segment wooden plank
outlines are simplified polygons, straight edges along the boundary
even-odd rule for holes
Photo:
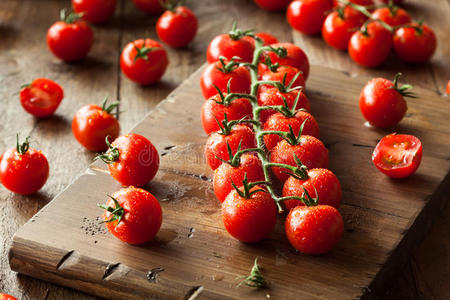
[[[96,164],[17,232],[10,253],[11,266],[15,270],[99,295],[120,298],[126,293],[128,298],[173,299],[185,296],[202,287],[203,298],[262,298],[267,294],[281,299],[318,297],[344,299],[371,295],[378,292],[402,260],[391,258],[408,252],[416,239],[422,237],[420,219],[429,220],[431,216],[421,213],[428,203],[432,216],[449,191],[448,174],[449,162],[441,153],[449,153],[449,143],[436,143],[440,139],[449,142],[448,121],[433,121],[444,113],[441,108],[447,105],[446,99],[435,96],[431,92],[418,88],[419,99],[427,98],[437,106],[421,111],[421,101],[411,103],[411,109],[418,112],[407,116],[402,123],[410,130],[429,124],[428,136],[420,135],[425,149],[422,166],[414,176],[402,181],[392,181],[374,169],[369,160],[371,149],[359,145],[371,146],[384,133],[362,128],[364,123],[353,97],[368,78],[349,79],[344,73],[313,65],[308,88],[313,112],[318,119],[324,142],[330,146],[331,169],[341,178],[344,194],[342,210],[347,231],[336,249],[327,255],[316,257],[297,254],[284,238],[282,219],[270,238],[255,245],[242,244],[230,237],[221,224],[219,205],[213,194],[210,180],[211,174],[203,162],[202,152],[205,136],[201,128],[199,118],[194,118],[203,103],[198,86],[199,70],[151,112],[133,131],[149,137],[157,146],[161,154],[161,169],[156,178],[146,188],[161,200],[164,216],[162,228],[155,241],[140,247],[125,245],[106,232],[94,222],[101,212],[94,205],[105,200],[105,195],[121,187],[106,172],[105,166]],[[246,288],[235,289],[236,276],[247,273],[255,256],[261,256],[265,274],[271,285],[269,290],[253,291]],[[156,266],[164,268],[156,283],[146,282],[145,275]],[[122,266],[106,273],[107,267],[118,263]],[[338,131],[335,124],[343,125]]]

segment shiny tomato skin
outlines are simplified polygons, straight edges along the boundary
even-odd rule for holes
[[[382,78],[374,78],[368,82],[361,92],[359,101],[360,109],[365,119],[372,125],[381,128],[386,128],[393,127],[401,121],[407,110],[407,104],[402,95],[398,91],[394,89],[394,84],[389,80]]]
[[[253,194],[247,199],[241,197],[234,188],[226,198],[222,204],[222,217],[225,228],[230,235],[242,242],[251,243],[265,239],[271,232],[275,226],[277,218],[277,208],[275,202],[269,193],[261,191]],[[257,185],[250,189],[250,192],[263,187]]]
[[[159,0],[133,0],[134,5],[139,9],[144,12],[153,15],[157,15],[161,14],[164,10]]]
[[[150,193],[142,189],[131,186],[132,187],[123,188],[111,195],[123,207],[125,212],[120,222],[116,220],[111,222],[105,222],[107,229],[115,236],[122,241],[133,245],[143,244],[149,242],[158,232],[162,223],[162,209],[157,199]],[[105,210],[102,217],[104,221],[108,220],[112,217],[111,213]],[[108,198],[105,206],[116,207],[112,199]]]
[[[76,20],[74,23],[68,24],[62,21],[59,21],[53,24],[49,29],[47,33],[47,44],[52,53],[58,58],[67,62],[78,61],[86,57],[91,48],[93,41],[93,32],[89,25],[84,20]]]
[[[308,99],[304,93],[300,90],[296,90],[286,93],[280,92],[277,88],[273,87],[273,88],[266,89],[260,92],[258,96],[258,105],[261,106],[284,105],[283,97],[285,98],[287,103],[290,109],[294,105],[296,97],[300,92],[299,100],[298,100],[296,109],[304,109],[310,112],[310,103]],[[260,114],[260,118],[261,124],[264,124],[268,118],[276,112],[275,110],[263,110]]]
[[[227,196],[233,189],[232,183],[238,186],[242,185],[245,175],[247,176],[248,182],[264,181],[264,175],[261,162],[258,157],[253,154],[246,153],[241,156],[239,166],[233,166],[229,164],[223,163],[214,171],[213,182],[213,186],[215,194],[219,201],[223,202]]]
[[[119,159],[112,163],[108,164],[108,168],[111,175],[114,178],[124,186],[143,186],[152,180],[156,174],[159,168],[159,155],[157,150],[153,144],[146,138],[138,134],[131,133],[123,136],[120,136],[111,143],[113,147],[117,147],[119,151]]]
[[[287,66],[279,66],[275,72],[271,71],[270,69],[262,68],[262,72],[260,75],[260,79],[264,81],[271,81],[282,82],[285,75],[286,77],[286,84],[288,84],[292,81],[295,76],[297,76],[297,78],[291,86],[291,88],[298,87],[305,87],[305,80],[301,71],[295,67]],[[274,87],[271,85],[262,85],[259,87],[259,91]],[[300,73],[298,76],[296,74]]]
[[[281,11],[287,8],[289,4],[292,0],[254,0],[255,3],[260,7],[265,10],[270,11]]]
[[[341,215],[336,208],[326,205],[319,205],[317,206],[298,206],[291,210],[286,219],[285,224],[285,229],[286,235],[291,245],[300,252],[307,254],[323,254],[329,252],[339,241],[343,235],[344,227],[343,220]]]
[[[12,148],[4,153],[0,157],[0,180],[4,187],[17,194],[26,195],[34,194],[43,187],[47,180],[49,175],[49,165],[45,156],[42,152],[32,148],[29,148],[27,152],[23,155],[19,154],[16,148]]]
[[[224,56],[228,60],[234,57],[239,57],[238,61],[247,62],[251,62],[253,58],[254,42],[249,41],[249,39],[245,37],[235,40],[232,39],[229,34],[222,34],[217,36],[212,40],[208,46],[207,51],[207,59],[208,63],[219,61],[220,56]]]
[[[316,34],[320,32],[324,21],[328,12],[332,9],[332,0],[296,0],[291,2],[287,10],[287,20],[291,27],[300,32],[306,34],[311,35]]]
[[[37,78],[29,85],[24,87],[20,92],[20,99],[22,107],[29,113],[39,118],[44,118],[53,115],[59,106],[64,96],[63,89],[55,82],[49,79],[43,78]]]
[[[409,63],[417,64],[426,62],[431,58],[435,51],[437,46],[437,40],[433,30],[423,23],[420,27],[422,30],[421,34],[417,33],[415,29],[410,27],[403,27],[396,30],[393,39],[395,53],[403,60]],[[414,26],[420,26],[416,24],[411,24]]]
[[[0,300],[16,300],[18,299],[8,294],[2,293],[0,293]]]
[[[263,43],[263,45],[268,45],[276,43],[278,43],[278,39],[274,36],[266,32],[258,32],[260,33],[255,33],[255,37],[256,36],[262,39]]]
[[[319,169],[312,169],[308,170],[308,178],[304,180],[300,180],[290,176],[284,184],[282,193],[283,197],[290,196],[297,196],[302,197],[304,193],[303,187],[308,191],[309,195],[313,198],[318,197],[318,205],[329,205],[338,209],[340,205],[342,196],[342,191],[340,183],[337,177],[330,170],[321,168]],[[299,200],[294,199],[282,201],[287,212],[298,206],[304,206],[305,204]]]
[[[184,6],[178,6],[174,11],[166,10],[159,18],[156,25],[156,31],[160,40],[169,45],[176,48],[187,46],[195,37],[198,27],[198,21],[196,15],[188,8]]]
[[[213,170],[217,169],[222,163],[217,157],[219,157],[224,160],[229,160],[230,158],[228,154],[227,147],[227,140],[232,150],[233,155],[236,153],[240,143],[241,143],[241,150],[249,148],[255,148],[256,144],[255,137],[253,132],[248,126],[239,124],[233,127],[231,131],[228,135],[223,135],[217,132],[210,134],[207,140],[205,147],[205,155],[206,161],[211,168]]]
[[[276,43],[271,45],[272,47],[277,48],[282,47],[287,50],[287,56],[282,58],[273,52],[265,52],[264,56],[268,56],[271,59],[272,63],[279,63],[279,65],[290,66],[294,67],[303,72],[302,74],[306,82],[309,74],[309,62],[308,58],[303,50],[299,47],[291,43]]]
[[[450,94],[450,79],[447,83],[446,90],[446,94]]]
[[[300,143],[297,145],[291,145],[285,140],[280,141],[270,152],[270,162],[285,164],[293,166],[297,166],[295,161],[294,154],[298,157],[303,164],[309,169],[318,168],[328,168],[329,159],[328,156],[328,150],[320,140],[312,136],[302,135],[300,139]],[[275,176],[283,183],[288,179],[289,175],[282,171],[288,171],[283,168],[277,167],[272,167],[272,170]]]
[[[409,176],[417,170],[421,162],[422,154],[422,145],[419,139],[412,135],[398,134],[393,133],[382,138],[375,148],[372,156],[372,160],[376,167],[383,173],[392,178],[404,178]]]
[[[72,121],[72,131],[74,136],[80,144],[89,150],[98,152],[107,150],[107,145],[105,141],[106,137],[111,141],[116,139],[118,136],[120,131],[120,127],[119,123],[115,117],[104,110],[99,105],[90,104],[83,107],[77,111]]]
[[[147,38],[146,40],[139,39],[126,45],[121,54],[120,63],[122,72],[131,80],[141,85],[145,85],[152,84],[160,80],[164,74],[169,63],[167,52],[159,42]],[[145,59],[143,58],[135,58],[137,54],[135,47],[141,48],[144,46],[153,49],[148,52]]]
[[[394,15],[392,12],[388,7],[377,8],[372,14],[372,17],[379,20],[383,21],[389,25],[395,27],[395,26],[399,26],[407,24],[411,22],[411,17],[405,9],[399,8],[396,9]]]
[[[264,131],[276,131],[289,132],[289,124],[291,127],[296,135],[304,121],[305,122],[303,130],[301,135],[306,135],[313,136],[317,138],[319,137],[319,127],[316,120],[310,113],[303,111],[299,111],[292,117],[287,117],[280,113],[279,112],[272,115],[265,122],[263,127]],[[282,138],[275,134],[264,135],[264,142],[268,151],[272,150]]]
[[[215,101],[220,101],[220,97],[221,96],[217,95],[206,101],[202,107],[201,114],[201,119],[203,128],[206,134],[209,134],[220,130],[219,126],[217,123],[216,119],[221,123],[224,118],[225,113],[229,121],[234,120],[239,120],[245,117],[251,119],[253,115],[252,110],[252,106],[249,100],[244,98],[239,98],[234,100],[227,106],[218,103]]]
[[[322,36],[326,43],[331,46],[337,49],[342,50],[347,50],[350,39],[354,31],[361,26],[364,22],[366,18],[365,16],[351,7],[349,6],[344,8],[344,18],[342,19],[339,15],[337,11],[331,12],[326,18],[323,24],[322,29]]]
[[[239,66],[235,68],[227,73],[225,73],[217,68],[222,68],[222,63],[218,61],[208,65],[204,70],[201,76],[200,80],[200,84],[204,98],[207,99],[217,94],[217,91],[214,85],[218,87],[222,92],[226,92],[228,83],[231,79],[230,87],[230,91],[234,93],[243,93],[250,94],[251,79],[250,74],[247,68],[243,66]]]
[[[349,42],[348,51],[351,58],[357,63],[365,67],[376,67],[382,64],[390,54],[392,46],[392,37],[391,33],[377,22],[372,22],[367,26],[368,32],[368,36],[364,35],[361,31],[354,32]]]
[[[76,13],[83,13],[82,18],[87,21],[93,24],[100,24],[104,23],[113,15],[116,5],[116,0],[72,0],[72,7]]]

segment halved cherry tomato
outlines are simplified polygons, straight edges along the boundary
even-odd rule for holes
[[[20,92],[20,99],[22,107],[29,113],[37,117],[48,117],[54,114],[61,102],[64,96],[63,90],[58,84],[53,81],[49,79],[43,78],[39,78],[34,80],[31,84],[25,85]]]
[[[168,10],[161,15],[158,20],[156,26],[156,31],[160,40],[173,47],[185,47],[194,39],[197,32],[198,22],[196,15],[188,8],[184,6],[178,6],[178,7]]]
[[[72,0],[72,7],[76,13],[83,13],[82,18],[87,21],[94,24],[100,24],[104,23],[113,15],[116,5],[116,0]]]
[[[437,46],[437,40],[433,30],[424,24],[420,25],[414,23],[398,29],[394,33],[394,49],[397,55],[403,60],[410,63],[422,63],[427,61],[431,58],[435,51]]]
[[[393,133],[382,138],[375,148],[372,156],[372,160],[376,167],[383,173],[392,178],[404,178],[409,176],[415,172],[421,163],[422,153],[422,145],[419,139],[412,135],[400,134]]]
[[[232,29],[229,33],[216,36],[209,44],[207,50],[207,59],[208,63],[218,62],[221,56],[225,57],[225,59],[230,60],[234,57],[236,57],[238,61],[247,62],[251,62],[253,58],[254,45],[254,41],[250,41],[243,31],[235,27],[235,24]]]
[[[391,7],[384,7],[376,9],[372,14],[373,19],[374,18],[382,21],[393,27],[407,24],[411,22],[411,17],[406,10],[403,9],[395,6]]]
[[[286,9],[286,8],[291,0],[254,0],[254,1],[257,5],[265,10],[270,11],[280,11]]]
[[[161,4],[161,1],[157,0],[133,0],[134,5],[139,9],[144,12],[149,14],[156,15],[161,14],[164,10]]]
[[[287,20],[291,27],[305,34],[310,34],[308,35],[316,34],[320,32],[324,21],[326,17],[328,12],[332,9],[332,0],[295,0],[290,3],[287,12]]]
[[[264,56],[268,56],[273,64],[277,63],[284,66],[291,66],[296,68],[301,71],[306,82],[309,74],[309,62],[307,57],[304,51],[299,47],[291,43],[276,43],[271,45],[272,47],[277,48],[284,48],[287,52],[286,56],[280,57],[275,53],[270,51],[264,53]],[[264,60],[263,56],[261,60]]]

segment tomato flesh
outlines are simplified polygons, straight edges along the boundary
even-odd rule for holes
[[[22,107],[29,113],[37,117],[48,117],[54,114],[54,113],[59,106],[63,98],[63,89],[56,83],[48,79],[44,78],[38,78],[33,81],[30,85],[23,88],[20,93],[20,99]]]

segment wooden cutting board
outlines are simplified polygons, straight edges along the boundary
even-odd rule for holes
[[[343,72],[313,65],[310,77],[307,83],[307,94],[311,101],[313,114],[319,122],[322,139],[329,149],[331,170],[337,174],[343,186],[343,202],[340,210],[345,220],[345,232],[341,241],[333,251],[323,256],[310,256],[297,253],[288,243],[283,233],[283,217],[280,217],[276,229],[267,240],[254,244],[243,244],[233,239],[225,230],[221,222],[220,205],[212,190],[211,172],[204,162],[203,149],[206,138],[200,123],[200,109],[204,101],[199,88],[200,70],[196,72],[145,117],[132,131],[146,136],[156,145],[161,156],[161,165],[158,175],[146,188],[160,200],[163,210],[163,224],[156,238],[145,246],[130,246],[119,241],[98,224],[102,211],[96,204],[106,202],[106,195],[119,189],[120,185],[111,178],[102,162],[95,163],[72,184],[37,214],[16,233],[9,254],[11,269],[22,273],[107,298],[146,299],[269,299],[303,299],[314,298],[333,299],[368,298],[382,295],[390,280],[406,260],[412,246],[423,238],[433,218],[450,194],[449,158],[450,141],[448,113],[450,109],[448,100],[426,89],[415,89],[418,99],[408,99],[409,109],[406,117],[394,131],[416,135],[421,139],[424,149],[423,161],[417,173],[404,180],[392,180],[378,172],[370,160],[373,148],[381,137],[390,132],[367,127],[358,109],[359,94],[368,78],[351,76]],[[269,288],[258,290],[243,286],[236,288],[237,276],[248,274],[256,256],[260,256],[265,278],[269,281]]]

